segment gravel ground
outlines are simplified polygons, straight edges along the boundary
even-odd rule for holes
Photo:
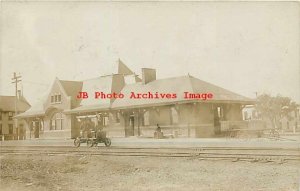
[[[286,191],[293,190],[298,191],[300,180],[300,162],[289,162],[281,164],[271,162],[265,163],[257,162],[253,163],[240,161],[236,162],[228,161],[212,161],[187,158],[151,158],[135,157],[89,156],[51,156],[41,155],[37,156],[27,155],[18,156],[14,155],[2,155],[0,160],[1,164],[0,178],[1,182],[1,190],[5,191],[10,190],[34,191],[53,190],[70,190],[74,191],[85,190],[108,190],[137,191],[164,190],[168,191],[197,190],[223,190],[227,191],[258,190],[264,191],[271,190]]]

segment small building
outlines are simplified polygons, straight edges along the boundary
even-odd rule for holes
[[[287,116],[283,116],[281,120],[280,121],[280,129],[284,132],[291,132],[295,133],[300,131],[300,108],[298,105],[296,109],[296,110],[290,112]]]
[[[123,63],[119,60],[117,73],[86,80],[82,81],[68,81],[57,79],[54,81],[50,92],[42,103],[17,116],[19,119],[23,119],[27,122],[29,130],[31,129],[29,137],[42,138],[74,138],[79,136],[81,126],[84,118],[88,117],[92,118],[93,123],[103,126],[110,136],[128,137],[129,136],[152,136],[157,124],[161,125],[162,131],[166,134],[176,134],[176,136],[189,137],[212,137],[221,133],[221,121],[242,121],[242,108],[246,105],[253,104],[254,100],[248,98],[196,78],[190,75],[163,79],[156,79],[156,69],[143,68],[141,78],[133,72]],[[212,93],[213,99],[189,99],[185,98],[185,91],[192,94],[205,93]],[[138,98],[134,99],[129,96],[133,93],[149,96],[151,98]],[[77,99],[78,92],[85,92],[88,97],[85,99]],[[95,93],[101,93],[105,94],[106,98],[95,98]],[[106,94],[115,94],[124,94],[122,98],[114,97],[110,97]],[[171,97],[165,97],[160,95],[171,94]],[[152,98],[157,96],[160,98]]]
[[[278,122],[280,123],[275,123],[277,129],[281,130],[281,132],[291,132],[295,133],[300,131],[300,121],[299,104],[296,109],[288,113],[288,115],[281,115],[281,116]],[[255,121],[264,121],[264,126],[268,129],[269,129],[273,128],[272,124],[268,118],[262,116],[256,109],[254,105],[249,105],[243,108],[243,118],[244,120],[248,120],[252,122]]]
[[[24,121],[17,122],[14,118],[15,114],[15,110],[17,110],[17,114],[24,112],[30,108],[30,105],[26,99],[21,95],[20,94],[17,98],[17,108],[15,107],[16,105],[16,97],[14,96],[0,96],[0,136],[1,140],[10,140],[25,139],[26,131],[25,125]]]

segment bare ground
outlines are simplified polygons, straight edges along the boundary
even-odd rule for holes
[[[213,161],[183,158],[161,158],[127,157],[97,156],[52,156],[40,155],[36,156],[28,155],[15,156],[11,155],[2,155],[0,160],[1,164],[0,179],[0,190],[25,190],[35,191],[52,190],[71,190],[75,191],[84,190],[118,190],[127,191],[168,190],[172,191],[193,190],[224,190],[237,191],[246,190],[276,190],[280,191],[299,190],[300,174],[300,162],[289,162],[281,164],[272,162],[264,163],[259,162],[251,163],[252,162]]]

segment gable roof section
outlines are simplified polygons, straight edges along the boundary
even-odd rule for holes
[[[77,95],[79,91],[81,91],[83,83],[82,81],[73,81],[59,80],[61,84],[65,90],[67,95],[72,97]]]
[[[157,80],[144,84],[141,83],[129,84],[124,87],[121,92],[125,95],[123,99],[116,99],[112,104],[112,108],[124,108],[144,106],[159,105],[164,105],[173,103],[195,101],[203,101],[201,100],[193,100],[184,98],[184,92],[195,93],[212,93],[214,97],[208,101],[219,102],[235,102],[252,103],[255,101],[253,100],[237,94],[230,91],[206,82],[193,77],[189,75],[185,76],[163,79]],[[150,92],[154,94],[155,92],[161,93],[165,93],[176,94],[178,98],[172,99],[166,99],[162,98],[158,99],[129,99],[131,92],[140,93],[146,93]]]
[[[214,100],[231,101],[253,101],[251,99],[241,95],[235,93],[223,88],[217,86],[207,82],[201,80],[192,76],[189,76],[190,82],[194,93],[198,93],[205,92],[213,93],[214,98],[213,98]]]
[[[73,81],[59,80],[61,84],[67,95],[71,97],[71,101],[72,107],[73,108],[79,105],[80,101],[76,97],[81,90],[82,90],[83,82],[81,81]]]
[[[5,111],[15,111],[15,96],[0,96],[0,110]],[[26,99],[23,96],[18,99],[17,106],[17,110],[23,112],[29,109],[30,107],[30,105]]]
[[[118,62],[118,74],[131,75],[135,73],[119,59]]]
[[[80,91],[85,92],[87,92],[89,97],[86,99],[81,99],[81,101],[78,108],[72,109],[72,112],[83,112],[87,110],[89,110],[106,109],[110,107],[110,99],[95,99],[95,92],[102,92],[106,94],[111,93],[112,89],[113,75],[106,75],[108,76],[103,76],[83,81],[82,90]]]
[[[125,95],[123,99],[117,99],[113,102],[112,107],[113,108],[131,107],[136,106],[150,105],[161,104],[165,104],[174,102],[178,102],[184,99],[183,96],[183,92],[187,91],[191,92],[192,91],[192,87],[190,83],[189,78],[185,77],[175,77],[171,78],[163,79],[153,81],[146,84],[142,84],[142,82],[137,83],[133,84],[129,84],[124,87],[121,92]],[[158,92],[159,93],[164,93],[177,94],[177,98],[173,99],[129,99],[131,92],[138,93],[147,93],[149,92],[154,93]]]
[[[34,105],[27,110],[27,111],[16,116],[16,118],[21,118],[32,117],[36,117],[43,116],[45,113],[43,106],[43,101],[40,101]]]

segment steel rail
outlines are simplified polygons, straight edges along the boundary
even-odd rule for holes
[[[205,158],[236,159],[241,159],[256,160],[254,159],[263,160],[270,160],[274,161],[281,160],[295,160],[300,161],[300,154],[276,154],[268,153],[270,154],[262,153],[240,153],[242,152],[235,153],[231,153],[215,152],[219,150],[217,150],[214,152],[187,152],[189,151],[181,152],[173,152],[143,151],[137,150],[139,151],[116,151],[115,149],[91,150],[93,149],[87,150],[77,150],[53,151],[34,149],[27,150],[25,149],[21,150],[17,149],[10,149],[4,150],[0,149],[0,154],[18,155],[22,154],[33,155],[39,154],[48,155],[78,155],[82,156],[86,155],[97,156],[101,155],[118,156],[130,156],[153,157],[188,157]]]
[[[277,151],[296,151],[300,152],[300,143],[298,147],[291,148],[275,147],[214,147],[207,147],[209,146],[201,147],[137,147],[117,146],[105,147],[97,146],[98,149],[125,149],[132,150],[132,149],[136,150],[140,150],[145,149],[145,150],[158,149],[175,150],[177,149],[192,150],[253,150],[257,151],[258,150],[267,151],[271,150],[272,151],[276,150]],[[17,149],[26,148],[26,149],[31,148],[37,149],[38,148],[60,149],[79,149],[73,146],[46,146],[40,145],[36,146],[36,145],[32,146],[34,145],[25,146],[27,145],[23,145],[21,146],[0,146],[0,151],[4,149],[11,148]],[[83,145],[80,149],[84,148],[84,146]],[[89,149],[91,148],[86,148]]]

